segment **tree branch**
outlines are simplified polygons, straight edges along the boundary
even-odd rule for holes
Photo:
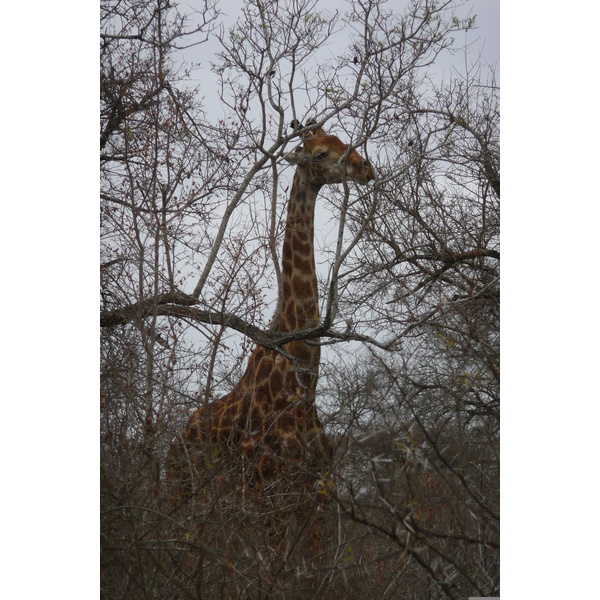
[[[190,320],[211,325],[223,325],[247,336],[259,345],[275,350],[288,358],[293,359],[282,347],[294,341],[301,340],[309,342],[317,338],[328,337],[335,342],[350,341],[357,341],[369,344],[385,350],[395,350],[398,341],[397,337],[387,342],[381,342],[373,338],[353,332],[343,332],[332,330],[326,325],[283,333],[275,331],[266,332],[236,315],[216,312],[195,307],[199,302],[189,295],[179,292],[167,293],[111,311],[102,311],[100,315],[100,327],[109,328],[135,321],[139,321],[152,316],[168,316]]]

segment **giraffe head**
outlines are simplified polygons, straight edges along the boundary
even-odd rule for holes
[[[303,143],[284,157],[290,163],[306,169],[311,183],[318,185],[337,183],[350,180],[365,184],[375,179],[375,174],[370,164],[354,149],[348,152],[349,146],[345,144],[336,136],[326,134],[322,128],[317,128],[303,135]],[[302,127],[295,120],[291,126],[295,128]]]

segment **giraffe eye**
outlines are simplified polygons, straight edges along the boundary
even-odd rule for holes
[[[320,152],[316,154],[314,158],[317,160],[322,160],[328,157],[328,152]]]

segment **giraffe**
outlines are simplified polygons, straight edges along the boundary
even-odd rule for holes
[[[180,498],[190,497],[199,491],[206,474],[212,470],[225,474],[224,463],[241,475],[238,486],[253,489],[263,489],[276,479],[286,479],[299,488],[308,488],[315,483],[318,473],[328,468],[334,451],[317,414],[315,398],[320,358],[319,340],[296,340],[282,347],[291,359],[271,349],[258,346],[249,357],[245,374],[227,395],[194,411],[178,439],[171,446],[168,454],[167,477]],[[322,187],[350,180],[365,184],[376,177],[368,162],[336,137],[317,127],[302,136],[302,143],[283,158],[296,167],[289,203],[282,252],[282,288],[281,309],[272,326],[274,332],[289,332],[316,327],[319,323],[318,288],[314,252],[314,215],[316,199]],[[299,123],[293,122],[292,127],[302,127]]]

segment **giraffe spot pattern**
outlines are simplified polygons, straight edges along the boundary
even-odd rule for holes
[[[202,462],[200,448],[208,459],[221,455],[232,457],[241,452],[251,459],[249,464],[255,474],[254,480],[266,481],[275,476],[290,472],[289,458],[310,465],[328,466],[333,450],[317,414],[315,400],[320,354],[320,348],[296,340],[284,348],[298,360],[301,369],[297,372],[292,362],[269,350],[258,347],[250,357],[243,377],[230,393],[209,406],[205,414],[204,407],[196,409],[182,432],[183,443],[175,441],[169,451],[169,477],[187,491],[191,490],[190,475],[197,477],[211,466],[210,460]],[[285,157],[291,163],[297,165],[290,197],[282,254],[282,311],[278,329],[285,332],[312,326],[318,321],[318,287],[315,269],[313,236],[315,203],[320,189],[325,184],[342,182],[346,178],[366,183],[375,177],[371,168],[355,149],[348,155],[345,166],[338,162],[349,147],[336,137],[317,129],[304,135],[301,146]]]

